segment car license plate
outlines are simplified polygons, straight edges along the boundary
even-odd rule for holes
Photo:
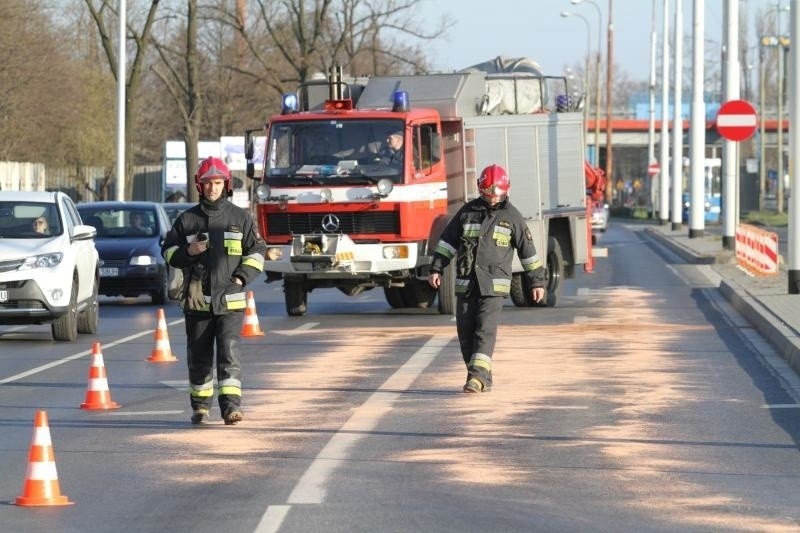
[[[8,299],[8,291],[6,290],[0,290],[0,302],[6,302]]]
[[[119,269],[116,267],[101,267],[100,270],[100,276],[103,277],[115,277],[119,276]]]

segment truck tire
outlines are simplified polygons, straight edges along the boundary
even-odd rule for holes
[[[556,307],[561,290],[561,283],[563,278],[564,268],[564,263],[563,254],[558,240],[553,237],[549,237],[548,242],[548,249],[546,257],[546,272],[545,295],[542,301],[537,305],[541,307]]]
[[[452,260],[441,274],[441,284],[438,290],[438,309],[440,314],[454,315],[456,308],[455,285],[455,265]]]
[[[391,306],[389,307],[396,309],[405,307],[405,302],[403,296],[403,287],[384,287],[384,294],[388,304]]]
[[[302,280],[298,280],[284,279],[284,287],[286,311],[289,316],[302,316],[306,313],[307,307],[307,292],[304,287]]]
[[[414,308],[427,308],[431,307],[437,295],[437,291],[432,288],[427,282],[416,279],[410,279],[402,289],[402,296],[405,303],[405,307]]]
[[[528,281],[524,273],[516,273],[512,275],[510,291],[510,296],[512,301],[516,307],[530,307],[534,305]]]

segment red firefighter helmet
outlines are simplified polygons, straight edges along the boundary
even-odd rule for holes
[[[202,197],[202,184],[209,181],[222,178],[225,182],[226,191],[230,196],[231,190],[231,174],[229,168],[221,159],[212,156],[202,160],[195,175],[195,180],[196,188]]]
[[[478,190],[481,196],[488,201],[497,197],[501,202],[507,196],[510,188],[510,180],[504,168],[495,164],[487,167],[482,171],[480,176],[477,181]]]

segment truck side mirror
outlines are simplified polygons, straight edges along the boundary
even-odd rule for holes
[[[255,169],[253,161],[254,151],[254,132],[261,130],[263,128],[258,128],[256,129],[251,129],[245,130],[244,137],[244,153],[246,161],[246,176],[251,179],[255,179]]]

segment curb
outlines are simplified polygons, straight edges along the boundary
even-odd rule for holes
[[[736,310],[742,314],[796,372],[800,375],[800,339],[795,331],[789,327],[778,317],[753,297],[744,289],[726,280],[722,280],[719,289],[722,294]]]
[[[723,278],[720,282],[719,291],[726,299],[768,342],[777,352],[796,372],[800,375],[800,337],[796,331],[786,325],[784,321],[765,306],[745,288],[734,282]],[[656,230],[646,227],[645,232],[687,262],[695,264],[716,264],[718,259],[714,256],[705,254],[700,254],[684,246]]]

